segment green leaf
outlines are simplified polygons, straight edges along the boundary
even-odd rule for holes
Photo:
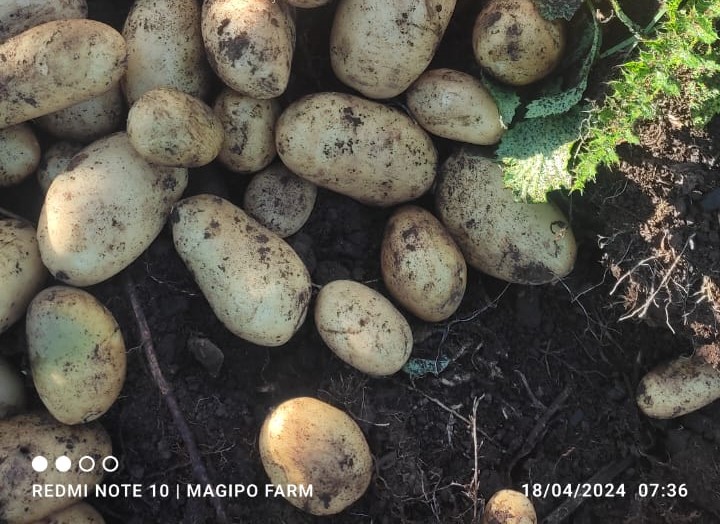
[[[568,20],[570,20],[583,2],[583,0],[534,0],[535,3],[541,15],[547,20],[553,20],[561,18]]]
[[[502,122],[506,127],[510,125],[520,104],[520,98],[517,93],[513,88],[503,85],[483,76],[481,81],[495,101],[501,116]]]

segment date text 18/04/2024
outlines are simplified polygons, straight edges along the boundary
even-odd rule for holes
[[[526,483],[521,486],[523,492],[527,497],[538,498],[558,498],[562,497],[583,498],[619,498],[627,496],[634,496],[640,498],[683,498],[688,496],[687,484],[661,483],[642,483],[629,487],[622,483],[617,484],[611,483],[587,483],[571,484],[551,483],[547,484],[535,483]]]
[[[83,498],[90,496],[101,498],[209,498],[213,497],[226,498],[254,497],[263,496],[269,498],[286,497],[309,498],[313,496],[313,486],[309,484],[285,484],[281,485],[269,484],[260,485],[254,484],[220,484],[214,485],[206,484],[165,484],[161,483],[148,485],[125,483],[127,484],[100,484],[96,485],[78,484],[32,484],[32,497],[37,498],[65,497],[69,496]]]

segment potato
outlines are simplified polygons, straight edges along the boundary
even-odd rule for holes
[[[0,522],[23,523],[33,522],[74,504],[81,499],[73,496],[43,497],[33,496],[32,488],[34,484],[44,485],[55,484],[87,486],[90,494],[103,477],[102,459],[112,453],[111,439],[105,430],[97,423],[71,427],[59,423],[45,412],[24,414],[0,421],[0,476],[3,480],[0,490]],[[55,459],[62,456],[69,457],[72,468],[66,472],[59,472],[54,466]],[[32,468],[32,460],[40,455],[49,461],[46,471],[38,472]],[[87,472],[79,470],[79,461],[84,455],[95,459],[95,467]],[[84,469],[90,469],[92,464],[87,458],[83,460]]]
[[[413,346],[412,331],[407,321],[388,299],[376,291],[360,283],[348,280],[336,280],[324,286],[318,294],[314,314],[316,327],[322,339],[337,356],[350,365],[363,372],[375,376],[385,376],[393,374],[400,370],[408,360]]]
[[[34,27],[10,39],[0,46],[0,54],[3,58],[3,65],[0,69],[0,129],[60,110],[103,93],[111,88],[125,72],[126,47],[124,39],[114,28],[100,22],[81,19],[48,22]]]
[[[6,418],[22,411],[25,407],[27,400],[24,386],[19,374],[9,362],[4,357],[0,356],[0,419]]]
[[[134,149],[125,133],[116,133],[90,144],[73,158],[66,170],[55,179],[49,189],[39,218],[38,239],[43,262],[58,280],[76,286],[92,285],[112,277],[133,262],[150,244],[161,231],[173,205],[181,195],[187,184],[187,170],[167,168],[149,165]]]
[[[481,524],[537,524],[537,516],[532,502],[523,494],[517,491],[509,489],[504,489],[495,493],[486,503]]]
[[[125,21],[122,33],[127,42],[128,52],[127,73],[121,83],[129,106],[148,91],[160,87],[171,87],[189,94],[197,98],[204,99],[210,91],[213,77],[205,55],[201,31],[200,8],[196,0],[136,0]]]
[[[37,25],[55,20],[86,18],[88,10],[86,0],[4,0],[0,5],[0,43]]]
[[[425,131],[406,115],[398,110],[351,95],[339,93],[317,93],[303,98],[293,103],[281,114],[276,127],[276,148],[284,164],[293,172],[315,184],[348,196],[368,205],[389,206],[415,199],[427,191],[434,181],[438,156],[432,141]]]
[[[452,154],[441,168],[435,197],[438,216],[461,249],[468,264],[496,278],[519,284],[542,284],[564,277],[573,269],[576,255],[576,243],[568,222],[559,209],[550,203],[529,204],[514,201],[512,191],[504,187],[502,170],[496,163],[482,155],[479,149],[467,146]]]
[[[43,519],[36,522],[35,524],[105,524],[105,521],[101,514],[86,502],[80,502],[47,516]]]
[[[276,155],[274,136],[276,122],[280,114],[280,106],[276,100],[260,100],[244,96],[226,87],[216,99],[214,106],[215,113],[222,123],[224,131],[224,141],[218,159],[224,166],[236,173],[250,173],[259,171],[268,166]]]
[[[262,346],[278,346],[287,342],[302,324],[306,316],[311,294],[311,283],[309,273],[299,257],[289,245],[228,201],[212,195],[197,195],[180,201],[174,208],[171,219],[174,243],[177,251],[189,269],[219,320],[236,336]]]
[[[260,455],[265,470],[272,484],[282,488],[286,494],[293,485],[312,486],[312,497],[306,497],[285,495],[286,499],[295,506],[314,515],[330,515],[339,513],[359,499],[368,488],[372,475],[373,463],[368,444],[358,425],[344,412],[322,401],[307,397],[289,399],[276,407],[267,417],[261,429],[259,440]]]
[[[127,134],[134,148],[149,162],[159,165],[177,167],[198,167],[210,163],[219,153],[223,143],[224,134],[221,121],[207,105],[199,99],[173,88],[160,87],[147,92],[140,97],[130,109],[127,121]]]
[[[295,7],[304,8],[313,8],[323,6],[328,4],[332,0],[286,0],[286,3]]]
[[[387,223],[381,247],[381,269],[383,280],[388,290],[401,304],[418,317],[429,322],[439,322],[453,314],[459,306],[465,291],[467,276],[466,264],[461,252],[445,228],[431,213],[417,206],[404,206],[396,211]]]
[[[315,185],[295,175],[284,166],[278,163],[255,175],[246,188],[243,206],[246,212],[264,226],[282,238],[292,235],[301,229],[310,216],[316,200],[317,190]]]
[[[479,145],[489,145],[497,143],[505,130],[498,108],[492,96],[479,80],[465,73],[449,69],[435,69],[423,73],[407,92],[407,105],[413,116],[424,129],[436,135],[453,140]]]
[[[332,70],[342,82],[370,98],[391,98],[405,91],[429,65],[441,40],[455,9],[455,0],[435,0],[431,2],[421,2],[406,0],[391,2],[384,0],[341,0],[336,11],[330,38],[330,54]]]
[[[52,145],[45,150],[39,167],[36,173],[38,181],[43,193],[47,193],[50,185],[55,178],[60,174],[65,171],[73,156],[83,149],[82,145],[70,142],[60,141]]]
[[[659,366],[647,373],[639,384],[636,397],[637,404],[644,414],[650,417],[658,419],[666,419],[678,417],[699,409],[720,398],[720,372],[704,360],[697,357],[686,358],[682,357]]]
[[[0,219],[0,290],[0,334],[24,315],[28,305],[37,292],[42,288],[47,277],[47,273],[41,259],[35,230],[28,222],[12,219]]]
[[[522,86],[538,81],[551,73],[559,63],[565,50],[566,40],[565,24],[562,20],[548,21],[541,16],[533,0],[491,0],[480,12],[475,23],[472,39],[476,61],[498,79],[511,85]]]
[[[39,143],[31,127],[27,124],[22,123],[0,130],[0,187],[17,185],[34,172],[40,162],[41,152]]]
[[[295,43],[295,24],[285,3],[274,0],[207,0],[203,3],[202,16],[202,34],[209,62],[212,68],[226,85],[237,92],[254,98],[263,99],[276,98],[284,92],[288,84]]]

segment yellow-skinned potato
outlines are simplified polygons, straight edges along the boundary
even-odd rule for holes
[[[25,407],[27,400],[23,383],[18,372],[4,357],[0,356],[0,420],[21,412]]]
[[[537,524],[537,516],[532,502],[523,494],[517,491],[509,489],[504,489],[495,493],[486,503],[483,515],[482,524]]]
[[[27,30],[36,25],[55,20],[86,18],[88,10],[86,0],[4,0],[0,5],[0,43]]]
[[[410,111],[419,124],[432,134],[453,140],[479,145],[489,145],[497,143],[505,130],[498,108],[493,98],[481,82],[472,76],[462,72],[449,69],[435,69],[423,73],[407,92],[407,104]]]
[[[178,202],[173,211],[171,221],[175,247],[220,321],[238,337],[263,346],[278,346],[287,342],[302,324],[306,316],[311,294],[311,283],[309,273],[300,258],[291,247],[276,235],[250,217],[241,209],[221,198],[210,195],[197,195]]]
[[[187,170],[149,165],[134,149],[125,133],[116,133],[92,143],[73,157],[65,172],[60,174],[50,186],[39,218],[38,239],[43,262],[58,280],[76,286],[89,286],[110,278],[132,263],[150,244],[163,228],[172,206],[179,199],[187,184]]]
[[[105,524],[105,521],[101,514],[89,504],[85,502],[80,502],[61,510],[51,514],[35,523],[36,524]]]
[[[39,143],[31,127],[27,124],[23,123],[0,130],[0,187],[15,185],[20,183],[35,171],[40,161],[41,152]]]
[[[533,0],[491,0],[482,10],[476,19],[472,38],[475,57],[479,64],[501,81],[517,86],[526,85],[541,79],[551,73],[559,63],[565,50],[566,41],[565,26],[563,20],[547,21],[541,16]]]
[[[314,315],[316,327],[322,339],[337,356],[350,365],[363,372],[375,376],[385,376],[393,374],[400,370],[409,358],[413,345],[412,331],[407,321],[388,299],[376,291],[363,284],[348,280],[336,280],[324,286],[317,296]]]
[[[29,303],[35,295],[42,287],[47,277],[47,273],[41,259],[35,230],[28,222],[12,219],[0,219],[0,290],[0,334],[23,316]]]
[[[467,276],[467,270],[463,255],[445,228],[431,213],[417,206],[404,206],[396,211],[388,221],[383,238],[381,252],[381,269],[384,282],[391,295],[406,308],[418,317],[429,322],[439,322],[453,314],[459,306],[465,291]]]
[[[67,168],[73,156],[83,149],[83,145],[64,141],[60,141],[50,146],[45,150],[36,174],[38,181],[43,193],[47,193],[49,187],[53,180]]]
[[[77,426],[68,426],[60,423],[47,413],[25,413],[0,422],[0,476],[3,480],[0,490],[0,522],[9,522],[14,524],[31,523],[79,502],[79,498],[67,495],[62,497],[33,497],[32,486],[50,484],[76,485],[87,486],[89,494],[103,478],[101,460],[112,453],[111,438],[98,422]],[[55,457],[66,456],[71,460],[71,469],[64,473],[57,471],[54,466]],[[78,462],[82,456],[91,456],[96,462],[95,468],[87,473],[79,470]],[[49,463],[45,472],[36,472],[32,466],[32,459],[38,456],[46,457]],[[85,467],[90,467],[86,458]]]
[[[351,95],[340,93],[317,93],[303,98],[290,105],[281,115],[276,126],[276,148],[283,162],[291,171],[317,185],[351,197],[368,205],[389,206],[415,199],[427,191],[434,181],[437,162],[437,152],[429,135],[409,117],[398,110]]]
[[[430,2],[421,2],[409,0],[399,0],[391,2],[384,0],[341,0],[336,11],[330,38],[330,53],[332,69],[342,82],[370,98],[382,99],[394,97],[406,90],[430,64],[455,9],[455,0],[437,0]]]
[[[532,204],[515,202],[511,190],[504,187],[502,169],[493,161],[483,156],[477,148],[465,147],[452,154],[441,168],[436,194],[436,207],[439,217],[462,251],[468,264],[488,274],[509,282],[524,284],[542,284],[564,277],[573,269],[576,255],[576,243],[568,222],[560,210],[551,203]]]
[[[282,486],[285,493],[289,491],[287,485],[313,486],[312,497],[284,496],[291,504],[314,515],[330,515],[339,513],[359,499],[368,488],[372,475],[372,457],[366,440],[360,428],[346,413],[322,401],[307,396],[288,400],[276,407],[267,417],[261,429],[259,440],[260,455],[265,470],[272,484]]]
[[[295,43],[295,25],[288,8],[284,2],[273,0],[207,0],[203,3],[202,16],[202,34],[210,65],[226,86],[242,94],[259,99],[277,98],[284,92],[288,84]]]
[[[223,143],[224,134],[222,123],[209,106],[199,99],[173,88],[162,87],[146,92],[130,108],[127,121],[127,134],[133,146],[149,163],[174,167],[199,167],[210,163],[219,153]]]
[[[0,129],[60,110],[103,93],[111,88],[125,72],[126,46],[123,37],[111,26],[92,20],[74,19],[49,22],[34,27],[8,40],[0,46],[0,56],[4,57],[0,75],[0,85],[3,89],[0,99]]]

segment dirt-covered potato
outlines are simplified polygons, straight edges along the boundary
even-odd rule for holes
[[[404,206],[396,211],[389,220],[386,226],[381,248],[381,268],[383,280],[389,292],[406,308],[421,319],[431,322],[442,321],[454,313],[460,304],[465,291],[467,275],[466,263],[460,250],[442,224],[429,212],[417,206]]]
[[[44,151],[40,164],[36,172],[37,179],[43,193],[47,193],[51,183],[59,174],[65,171],[73,156],[84,148],[81,144],[63,141],[52,144]]]
[[[0,334],[23,316],[29,303],[35,295],[42,287],[47,277],[47,273],[41,259],[35,230],[28,222],[12,219],[0,219],[0,291]]]
[[[203,3],[202,16],[202,34],[209,62],[215,72],[228,87],[242,94],[259,99],[268,99],[280,96],[287,88],[295,45],[295,23],[284,1],[268,0],[207,0]]]
[[[67,169],[54,180],[47,193],[38,223],[38,240],[43,262],[58,280],[76,286],[92,285],[112,277],[130,264],[147,248],[163,228],[172,206],[182,194],[187,184],[187,170],[149,165],[134,149],[125,133],[116,133],[91,144],[74,156]]]
[[[148,91],[137,100],[130,109],[127,121],[127,134],[133,146],[148,162],[159,165],[177,167],[198,167],[210,163],[219,153],[223,143],[224,134],[222,123],[209,106],[199,99],[173,88],[162,87]]]
[[[537,524],[537,516],[532,502],[522,493],[511,489],[503,489],[495,493],[487,502],[483,513],[482,524]]]
[[[369,447],[361,430],[351,417],[344,412],[322,401],[307,396],[288,400],[279,405],[268,415],[261,429],[258,443],[263,466],[272,484],[282,487],[286,499],[295,506],[314,515],[332,515],[340,512],[358,500],[368,488],[372,476],[373,462]],[[312,485],[312,496],[293,495],[289,488]]]
[[[23,383],[18,372],[5,358],[0,355],[0,419],[6,418],[22,411],[25,407],[27,399]]]
[[[438,216],[460,247],[468,264],[490,275],[510,282],[524,284],[542,284],[564,277],[573,269],[576,255],[576,242],[568,221],[557,207],[550,203],[533,204],[516,202],[510,189],[504,187],[502,170],[494,161],[483,156],[478,148],[467,146],[453,153],[441,168],[435,196]]]
[[[80,498],[70,494],[54,497],[33,496],[32,485],[76,485],[87,486],[90,493],[103,477],[102,459],[112,454],[111,438],[103,427],[96,422],[78,426],[67,426],[57,421],[46,412],[19,415],[0,421],[0,480],[0,521],[14,524],[31,523],[78,502]],[[60,472],[55,468],[54,459],[65,455],[72,463],[68,472]],[[95,467],[87,472],[79,470],[79,460],[85,455],[95,460]],[[38,456],[45,457],[49,463],[44,471],[35,471],[31,461]],[[90,469],[90,461],[85,458],[84,467]]]
[[[330,38],[330,54],[332,70],[342,82],[370,98],[382,99],[394,97],[406,90],[410,85],[429,65],[441,40],[455,9],[455,0],[438,0],[422,2],[405,0],[389,2],[385,0],[341,0],[336,11]]]
[[[33,524],[105,524],[105,521],[101,514],[89,504],[85,502],[80,502],[62,510],[53,513]]]
[[[475,57],[479,64],[501,81],[517,86],[526,85],[539,80],[551,73],[559,63],[565,51],[566,39],[566,28],[563,20],[547,21],[540,14],[533,0],[491,0],[480,12],[475,23],[472,38]]]
[[[243,206],[246,212],[259,222],[282,238],[289,236],[299,231],[308,219],[313,209],[317,193],[317,186],[295,175],[279,162],[254,175],[247,187],[244,196]]]
[[[468,74],[450,69],[436,69],[424,72],[407,92],[407,105],[413,116],[423,128],[435,135],[454,140],[479,145],[489,145],[497,143],[505,130],[498,108],[492,96],[478,79]]]
[[[293,103],[281,114],[276,127],[276,148],[284,164],[293,172],[315,184],[348,196],[368,205],[389,206],[415,199],[427,191],[434,181],[437,162],[437,152],[429,135],[409,117],[400,111],[356,96],[340,93],[317,93],[303,98]]]
[[[172,87],[203,100],[208,95],[212,82],[212,73],[206,59],[201,30],[201,13],[199,3],[195,0],[136,0],[126,19],[122,33],[127,42],[128,55],[127,72],[121,83],[129,106],[148,91],[160,87]]]
[[[286,343],[299,328],[305,319],[311,295],[311,283],[309,274],[302,261],[292,248],[279,237],[247,215],[244,211],[222,198],[210,195],[197,195],[180,201],[174,208],[171,218],[173,236],[175,247],[220,321],[237,336],[262,346],[278,346]]]
[[[26,323],[28,351],[33,381],[40,397],[49,412],[59,421],[69,425],[89,422],[103,415],[116,400],[123,386],[126,372],[126,358],[124,341],[118,325],[112,314],[96,299],[86,291],[65,286],[53,286],[42,291],[34,298],[28,308]]]
[[[41,155],[40,145],[31,127],[27,124],[23,123],[0,130],[0,187],[4,187],[19,184],[35,171],[40,161]]]
[[[60,110],[103,93],[111,88],[125,72],[126,46],[123,37],[111,26],[92,20],[74,19],[48,22],[34,27],[8,40],[0,46],[0,56],[4,57],[0,69],[0,85],[3,89],[0,99],[0,129]]]
[[[322,339],[337,356],[350,365],[365,373],[376,376],[385,376],[393,374],[400,370],[407,361],[411,353],[413,345],[412,331],[407,321],[388,299],[376,291],[361,283],[348,280],[336,280],[324,286],[318,294],[314,314],[316,327]]]
[[[36,25],[57,20],[86,18],[88,10],[86,0],[3,0],[0,4],[0,43],[27,30]]]

